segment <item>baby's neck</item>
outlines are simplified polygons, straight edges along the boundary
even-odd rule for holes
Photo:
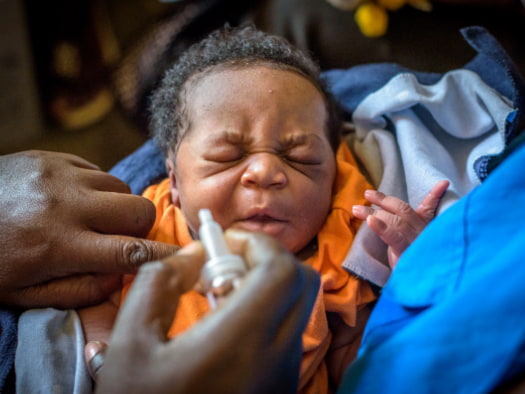
[[[295,254],[297,258],[301,260],[301,261],[305,261],[309,258],[313,256],[317,251],[318,250],[317,237],[314,237],[305,247]]]

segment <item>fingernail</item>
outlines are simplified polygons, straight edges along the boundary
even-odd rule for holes
[[[101,371],[104,365],[105,359],[105,353],[107,346],[105,343],[97,341],[92,341],[87,343],[85,349],[85,355],[87,359],[87,364],[89,372],[92,378],[96,380],[98,375]]]
[[[372,196],[374,191],[369,189],[370,190],[366,190],[364,194],[365,198],[367,198],[371,196]]]
[[[106,348],[106,344],[100,341],[91,341],[86,344],[85,349],[85,353],[87,360],[91,359]]]
[[[352,207],[352,211],[354,215],[357,214],[361,213],[363,211],[363,207],[359,205],[355,205],[353,206]]]

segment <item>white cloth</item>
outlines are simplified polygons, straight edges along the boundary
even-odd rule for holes
[[[421,85],[413,74],[407,73],[398,74],[380,89],[366,97],[358,106],[353,115],[354,132],[349,141],[352,150],[363,166],[373,186],[385,194],[394,196],[406,201],[413,207],[417,207],[436,182],[443,179],[450,180],[450,186],[438,209],[438,215],[481,182],[474,171],[474,162],[482,156],[500,153],[505,147],[504,133],[507,118],[515,110],[509,100],[483,82],[477,73],[464,69],[447,72],[435,85]],[[380,286],[384,285],[390,274],[386,257],[386,247],[364,223],[357,235],[356,241],[343,264],[346,268]]]
[[[18,330],[18,343],[15,360],[16,386],[16,393],[69,394],[88,394],[93,392],[93,385],[84,358],[84,338],[81,323],[77,313],[73,310],[59,310],[51,308],[27,310],[20,316]]]

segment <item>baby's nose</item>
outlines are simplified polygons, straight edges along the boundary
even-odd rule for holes
[[[268,188],[272,187],[277,188],[283,188],[287,183],[287,178],[283,161],[279,156],[273,153],[265,152],[251,154],[248,160],[248,164],[241,178],[241,182],[244,186],[253,187],[255,186],[263,188]]]

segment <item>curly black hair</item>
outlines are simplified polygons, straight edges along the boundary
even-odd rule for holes
[[[341,119],[338,105],[321,77],[320,69],[313,59],[281,37],[265,33],[250,25],[241,27],[226,26],[215,31],[201,41],[191,46],[165,73],[158,87],[154,92],[150,101],[150,133],[166,156],[171,149],[176,152],[181,139],[190,125],[186,110],[186,98],[190,80],[195,81],[208,73],[218,69],[263,65],[296,72],[310,81],[318,88],[325,100],[328,117],[326,132],[334,152],[339,144],[341,136]]]

